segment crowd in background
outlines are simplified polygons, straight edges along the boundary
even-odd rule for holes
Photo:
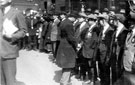
[[[113,11],[109,10],[106,8],[102,11],[97,10],[91,11],[92,10],[87,10],[84,12],[74,12],[68,13],[66,12],[50,14],[44,13],[41,14],[37,12],[32,11],[32,9],[27,9],[25,12],[26,21],[28,29],[25,37],[21,39],[20,40],[18,44],[20,48],[20,49],[35,50],[40,52],[51,53],[52,53],[54,57],[53,62],[55,62],[59,67],[63,68],[63,74],[66,73],[65,75],[62,75],[61,83],[63,83],[60,85],[68,85],[66,84],[62,84],[69,81],[71,76],[75,76],[78,79],[83,81],[89,85],[98,85],[99,82],[103,85],[135,85],[133,81],[129,79],[130,83],[128,81],[124,80],[122,82],[123,75],[126,71],[132,74],[130,75],[134,75],[134,70],[131,66],[134,59],[133,58],[134,51],[133,51],[135,44],[135,34],[131,36],[130,35],[132,30],[134,34],[134,25],[131,25],[128,29],[126,26],[127,22],[126,24],[125,10],[123,9],[118,12],[120,13],[116,13]]]

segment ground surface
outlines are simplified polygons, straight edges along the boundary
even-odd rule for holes
[[[20,56],[17,60],[17,78],[18,80],[23,82],[27,85],[59,85],[59,81],[61,76],[61,68],[59,68],[56,64],[51,62],[50,60],[51,56],[50,54],[40,53],[41,52],[30,50],[32,51],[21,50],[20,52]],[[81,85],[81,82],[76,80],[77,79],[72,79],[72,85]]]

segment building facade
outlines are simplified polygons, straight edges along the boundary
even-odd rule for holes
[[[48,12],[51,11],[53,9],[56,11],[60,11],[63,6],[64,8],[65,4],[65,0],[13,0],[13,6],[20,10],[26,10],[27,8],[31,8],[35,10],[40,10],[38,9],[47,10]]]
[[[125,0],[13,0],[13,5],[17,8],[21,10],[24,10],[28,8],[31,8],[35,10],[40,10],[38,9],[47,10],[49,12],[54,11],[52,12],[68,11],[77,10],[75,11],[80,11],[81,9],[82,3],[85,7],[85,9],[91,8],[92,9],[97,9],[102,10],[103,8],[107,8],[111,9],[113,8],[117,9],[124,8],[125,6]]]

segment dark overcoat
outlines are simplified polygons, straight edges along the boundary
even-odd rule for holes
[[[123,54],[124,53],[125,41],[126,40],[127,34],[128,33],[128,30],[124,26],[120,32],[117,38],[114,39],[117,39],[117,41],[116,40],[113,40],[112,49],[113,51],[112,51],[112,55],[111,56],[112,56],[112,60],[111,61],[113,63],[115,62],[116,63],[116,61],[117,61],[118,64],[122,64]],[[117,60],[116,60],[117,59]]]
[[[4,58],[15,58],[19,56],[19,49],[17,45],[17,41],[21,38],[24,37],[27,30],[27,26],[25,21],[25,17],[23,16],[22,12],[19,12],[21,11],[14,9],[16,8],[11,7],[11,9],[6,13],[8,14],[6,14],[2,17],[3,19],[0,26],[1,27],[0,30],[0,55]],[[3,30],[2,26],[2,22],[6,19],[11,20],[15,27],[16,26],[18,28],[18,32],[17,30],[13,35],[12,33],[12,38],[8,38],[2,35],[2,30]],[[9,30],[13,30],[12,29],[9,25]]]
[[[94,29],[90,32],[90,36],[88,36],[89,30],[89,28],[86,29],[82,31],[81,35],[81,39],[83,42],[82,50],[82,54],[84,58],[93,58],[94,57],[94,53],[97,43],[99,31],[98,29],[100,28],[97,27],[93,27],[95,28],[91,28]]]
[[[79,23],[77,27],[76,28],[75,35],[77,42],[78,43],[82,42],[81,41],[80,35],[83,30],[87,28],[89,28],[88,22],[85,21],[81,23],[80,25]],[[81,27],[81,24],[82,24],[85,23],[84,26]]]
[[[27,17],[26,20],[27,25],[28,29],[28,32],[30,36],[36,35],[38,28],[35,26],[38,24],[38,20],[37,19],[33,19],[29,17]],[[33,28],[32,27],[33,24]],[[33,23],[32,22],[33,20]]]
[[[65,20],[61,22],[59,30],[60,34],[59,32],[60,37],[59,35],[60,42],[57,53],[56,58],[56,62],[59,67],[64,68],[71,68],[75,67],[76,57],[77,57],[74,46],[75,46],[75,44],[74,31],[72,22],[68,19],[65,19]]]
[[[48,23],[46,20],[43,24],[41,35],[41,37],[45,37],[46,31],[47,31]]]
[[[99,35],[100,36],[99,45],[99,52],[98,50],[99,54],[99,59],[101,63],[104,63],[106,59],[108,56],[107,56],[110,50],[110,47],[113,35],[114,31],[115,30],[110,27],[109,26],[107,30],[106,30],[104,34],[105,34],[104,39],[102,36],[101,38],[102,34],[101,32],[101,36]]]

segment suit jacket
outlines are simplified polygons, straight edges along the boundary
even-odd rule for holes
[[[47,29],[49,23],[48,23],[46,20],[43,24],[41,35],[43,37],[45,37]]]
[[[100,55],[100,60],[103,63],[104,63],[106,58],[108,57],[107,55],[108,55],[108,53],[110,52],[110,45],[111,45],[112,37],[113,36],[114,30],[109,26],[108,29],[105,32],[104,34],[105,34],[104,38],[102,38],[102,33],[101,33],[101,36],[99,35],[100,36],[100,42],[99,42],[99,51],[101,55]],[[103,32],[101,31],[101,32]]]
[[[19,49],[17,45],[17,41],[21,38],[24,37],[27,30],[26,21],[25,23],[25,18],[22,13],[23,12],[19,12],[21,11],[14,9],[16,8],[11,7],[11,9],[7,12],[8,13],[2,16],[3,18],[3,20],[0,20],[1,21],[0,26],[0,55],[4,58],[15,58],[19,56]],[[12,33],[12,38],[7,38],[7,37],[2,35],[2,33],[1,33],[3,29],[2,26],[2,22],[6,19],[11,20],[13,23],[18,29],[18,31],[13,34]],[[9,25],[9,30],[12,30],[12,27],[11,29]],[[1,14],[0,15],[3,13],[1,12],[0,12]]]
[[[81,23],[78,21],[75,23],[74,24],[74,30],[76,31],[79,27]]]
[[[26,17],[27,28],[28,26],[28,31],[29,35],[36,35],[38,29],[37,24],[38,24],[38,20],[37,19],[27,18]],[[30,20],[33,20],[33,27],[32,29],[31,23],[32,21]]]
[[[89,28],[83,30],[81,34],[81,40],[83,40],[82,51],[83,57],[88,58],[93,58],[94,57],[94,53],[97,43],[98,35],[99,31],[98,33],[99,29],[97,26],[95,26],[91,29],[93,29],[88,37],[89,29]]]
[[[124,56],[123,63],[124,61],[124,67],[126,71],[130,72],[134,71],[135,73],[135,68],[134,66],[132,70],[132,67],[135,63],[135,34],[128,33],[125,43]]]
[[[111,49],[115,51],[112,51],[114,55],[115,54],[118,58],[121,58],[123,55],[123,53],[125,45],[125,41],[127,36],[128,30],[124,27],[123,27],[118,36],[116,37],[118,38],[114,37],[115,40],[113,40],[113,45],[112,46],[114,47]],[[114,36],[115,36],[115,35],[114,34]]]
[[[82,22],[79,26],[78,24],[78,28],[76,29],[75,36],[78,43],[81,42],[81,38],[80,37],[82,36],[80,36],[83,30],[86,30],[84,29],[89,28],[89,26],[87,22],[81,27]]]
[[[52,24],[51,35],[51,41],[56,41],[57,39],[58,29],[58,25],[60,21],[57,17],[57,20],[56,18]]]
[[[74,46],[75,44],[74,45],[75,41],[74,34],[73,23],[68,19],[64,19],[66,20],[62,21],[59,28],[59,33],[60,31],[59,36],[60,43],[59,45],[56,57],[56,62],[59,67],[64,68],[71,68],[75,67],[75,63],[77,55],[76,54]]]

